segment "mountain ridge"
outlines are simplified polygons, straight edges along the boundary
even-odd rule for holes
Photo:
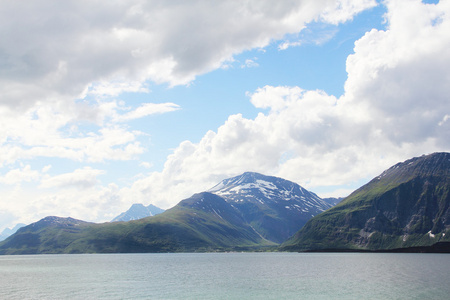
[[[207,191],[195,194],[181,201],[175,206],[158,215],[126,222],[91,223],[71,218],[47,217],[20,229],[0,244],[0,254],[71,253],[129,253],[140,252],[253,251],[268,249],[272,250],[282,242],[279,251],[359,251],[392,252],[448,252],[450,248],[450,153],[434,153],[395,164],[355,191],[332,208],[328,209],[331,205],[313,193],[292,182],[280,178],[249,172],[224,180]],[[301,228],[290,234],[297,225]]]
[[[99,224],[93,224],[70,218],[47,217],[26,227],[0,245],[0,253],[7,254],[42,253],[80,253],[143,252],[218,251],[273,247],[299,228],[314,214],[331,206],[312,193],[289,181],[256,173],[247,173],[222,182],[225,189],[213,189],[215,193],[205,191],[180,201],[177,205],[161,214],[127,222],[115,222]],[[25,240],[33,240],[35,244],[29,245]],[[315,202],[320,204],[319,208],[313,207]],[[237,178],[244,180],[239,183]],[[232,193],[226,192],[234,189]]]
[[[143,204],[139,203],[134,203],[127,211],[123,212],[111,220],[111,222],[128,221],[141,219],[147,217],[156,215],[161,213],[165,211],[165,210],[155,206],[152,204],[147,205],[149,206],[144,206]]]
[[[434,153],[432,154],[413,158],[394,165],[355,191],[336,206],[312,219],[300,230],[280,247],[285,250],[293,250],[297,251],[327,249],[349,249],[386,250],[400,248],[430,246],[436,243],[450,240],[450,153]]]
[[[123,222],[91,223],[71,218],[62,218],[53,216],[47,217],[22,228],[15,234],[0,243],[0,254],[92,253],[181,252],[246,250],[258,247],[274,246],[275,243],[265,240],[246,223],[235,209],[230,206],[224,199],[216,195],[204,192],[183,200],[177,205],[161,214],[133,221]]]

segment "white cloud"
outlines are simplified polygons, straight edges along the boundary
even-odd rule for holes
[[[267,87],[260,88],[253,94],[246,94],[251,97],[251,101],[254,106],[258,108],[269,108],[273,111],[279,111],[283,110],[287,107],[299,101],[304,91],[298,87],[293,88],[284,86],[277,87],[265,86]]]
[[[450,115],[448,115],[446,114],[443,118],[441,122],[439,122],[439,124],[437,125],[442,126],[450,119]]]
[[[30,165],[27,165],[20,169],[15,169],[8,172],[4,175],[0,177],[0,183],[8,185],[12,185],[19,184],[23,182],[29,182],[38,180],[40,178],[40,174],[38,171],[32,170]]]
[[[151,162],[141,162],[139,165],[143,167],[148,169],[154,166],[153,165]]]
[[[270,110],[264,114],[260,113],[255,119],[247,119],[239,115],[233,115],[215,132],[209,131],[197,145],[185,140],[168,158],[163,171],[152,173],[148,178],[140,179],[129,189],[133,199],[144,199],[151,195],[156,204],[166,207],[176,204],[180,199],[210,187],[222,179],[246,171],[257,171],[293,180],[310,189],[326,186],[336,186],[375,176],[396,162],[418,155],[438,151],[448,151],[450,146],[450,125],[447,121],[450,108],[448,97],[450,93],[450,53],[450,2],[441,2],[436,5],[427,5],[418,1],[387,1],[388,12],[386,16],[389,28],[385,31],[371,30],[355,44],[355,54],[349,56],[347,63],[348,79],[345,86],[345,94],[339,99],[320,91],[305,91],[298,87],[264,87],[249,95],[254,106]]]
[[[351,3],[322,0],[313,2],[307,1],[280,1],[275,4],[271,1],[227,2],[215,2],[200,0],[187,2],[131,1],[122,3],[110,2],[100,4],[92,1],[64,1],[56,5],[49,1],[44,0],[25,6],[19,2],[5,2],[0,10],[0,93],[0,165],[11,164],[22,159],[32,159],[39,156],[66,158],[79,161],[129,160],[144,152],[138,137],[142,133],[129,131],[128,126],[113,124],[118,122],[122,123],[154,114],[178,110],[179,106],[173,103],[147,103],[123,115],[124,104],[110,98],[125,92],[149,92],[148,81],[173,85],[190,83],[197,75],[219,68],[233,60],[234,55],[250,49],[261,48],[289,33],[296,33],[303,29],[307,23],[320,17],[324,13],[326,21],[336,13],[346,17],[338,17],[342,21],[351,19],[354,14],[370,6],[368,2],[356,9]],[[79,129],[82,122],[90,122],[92,129]],[[255,59],[246,61],[246,66],[256,66]],[[111,133],[120,135],[126,139],[117,141]],[[93,97],[98,101],[79,101]]]
[[[117,96],[125,92],[133,92],[148,93],[151,91],[145,85],[144,83],[137,81],[129,81],[123,80],[121,81],[113,81],[107,82],[93,83],[87,88],[86,95],[89,94],[95,95],[100,97],[111,96]]]
[[[145,151],[140,141],[141,136],[148,136],[148,134],[135,130],[130,129],[126,122],[153,115],[172,112],[180,109],[180,106],[174,103],[144,103],[134,109],[125,106],[122,101],[99,101],[90,105],[84,101],[73,103],[56,103],[52,105],[41,103],[27,110],[23,113],[17,112],[5,107],[0,108],[0,114],[4,117],[0,118],[0,165],[10,165],[18,161],[40,157],[56,157],[85,162],[99,162],[111,160],[128,160],[136,158]]]
[[[174,85],[189,83],[198,75],[218,68],[236,54],[246,50],[266,46],[273,40],[282,38],[285,34],[298,32],[309,22],[319,18],[326,22],[337,23],[351,19],[355,14],[374,5],[374,1],[359,1],[357,5],[351,1],[333,1],[329,0],[309,1],[266,1],[256,0],[245,2],[233,1],[221,2],[200,0],[185,2],[138,1],[116,2],[66,1],[56,4],[51,1],[42,0],[25,6],[17,1],[3,3],[0,12],[0,66],[0,92],[2,96],[2,103],[14,108],[31,106],[38,101],[52,102],[67,101],[82,97],[89,91],[94,94],[117,95],[124,91],[147,91],[145,80]]]
[[[257,67],[260,65],[256,62],[257,58],[253,58],[255,59],[246,59],[244,63],[241,67],[242,68],[248,68]]]
[[[47,165],[42,168],[42,173],[46,173],[50,170],[52,166],[51,165]]]
[[[315,23],[308,24],[307,28],[298,34],[290,35],[285,36],[285,40],[281,42],[278,46],[278,50],[282,51],[292,47],[297,47],[308,44],[321,45],[325,44],[330,40],[337,34],[339,30],[337,26],[331,25],[328,23],[319,23],[315,22]]]
[[[335,4],[330,6],[321,14],[320,18],[324,21],[331,24],[336,24],[344,22],[352,19],[354,15],[363,10],[376,6],[377,4],[376,0],[361,0],[357,1],[351,0],[341,0],[333,2]]]
[[[124,126],[111,125],[99,128],[93,125],[92,131],[81,131],[75,126],[70,126],[75,116],[56,111],[52,108],[47,106],[34,110],[30,110],[27,114],[1,119],[0,124],[4,125],[0,130],[0,138],[4,141],[0,148],[0,165],[12,164],[23,159],[32,159],[38,157],[54,157],[65,158],[77,161],[99,162],[107,160],[127,160],[135,158],[144,151],[137,138],[143,133],[136,131],[130,131]]]
[[[57,175],[52,177],[48,176],[42,180],[40,187],[43,188],[77,188],[86,189],[91,188],[98,184],[97,176],[104,174],[105,172],[97,169],[93,169],[89,167],[84,168],[75,170],[74,172]]]
[[[297,47],[303,44],[301,43],[303,42],[297,41],[293,42],[291,41],[286,41],[282,43],[278,46],[278,50],[285,50],[289,48],[290,47]]]
[[[2,192],[2,200],[0,203],[0,227],[10,227],[18,223],[22,223],[29,224],[47,216],[71,217],[89,221],[108,221],[130,207],[130,203],[121,198],[119,187],[114,184],[110,184],[103,186],[97,183],[96,176],[101,174],[103,171],[92,169],[79,169],[77,171],[53,177],[47,182],[48,188],[31,191],[23,188],[16,188]]]
[[[448,68],[450,64],[450,6],[448,2],[442,1],[436,5],[426,5],[419,1],[387,1],[389,26],[388,30],[384,31],[372,30],[357,42],[355,46],[355,54],[350,56],[347,61],[347,69],[349,76],[345,86],[346,94],[344,101],[348,101],[349,105],[370,106],[370,116],[372,123],[381,134],[389,139],[394,143],[421,143],[432,137],[437,139],[444,145],[449,146],[450,142],[445,138],[449,132],[449,126],[438,126],[450,109],[450,103],[447,96],[450,92],[450,78]]]
[[[144,103],[139,107],[134,110],[122,115],[117,116],[115,120],[119,122],[123,122],[141,118],[144,117],[155,114],[160,114],[175,111],[180,109],[179,105],[172,103]]]

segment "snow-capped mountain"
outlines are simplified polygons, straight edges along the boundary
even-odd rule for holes
[[[136,220],[151,216],[153,216],[161,213],[165,211],[164,210],[155,206],[151,204],[147,206],[143,206],[145,205],[138,203],[140,204],[133,204],[127,211],[122,213],[113,219],[111,222],[126,221]]]
[[[229,202],[241,203],[248,202],[266,204],[271,202],[282,203],[286,209],[296,210],[304,213],[308,213],[313,216],[332,207],[333,206],[323,200],[315,194],[307,190],[295,183],[284,179],[252,172],[247,172],[239,176],[224,180],[209,190],[208,191],[224,198]]]
[[[241,212],[245,220],[250,224],[263,236],[269,240],[277,242],[282,242],[293,234],[305,224],[310,219],[316,215],[332,207],[332,205],[324,201],[315,194],[307,190],[295,183],[284,179],[251,172],[247,172],[241,175],[224,180],[209,190],[207,191],[222,197],[230,204]]]

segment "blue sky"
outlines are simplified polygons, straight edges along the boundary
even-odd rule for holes
[[[136,106],[145,101],[158,103],[173,102],[180,105],[180,110],[170,114],[151,117],[143,120],[136,120],[133,125],[145,130],[145,127],[158,129],[150,131],[149,143],[147,147],[149,159],[155,170],[161,170],[168,155],[179,145],[180,141],[187,140],[197,143],[208,130],[214,130],[222,125],[230,115],[241,114],[247,118],[255,118],[259,112],[266,111],[255,107],[250,103],[248,94],[265,85],[280,86],[299,86],[308,90],[321,90],[338,97],[343,94],[346,77],[345,62],[347,56],[353,52],[354,41],[363,36],[365,32],[373,28],[384,28],[383,17],[385,10],[382,5],[357,14],[352,21],[337,25],[318,23],[310,24],[305,33],[293,34],[290,38],[295,41],[302,40],[302,46],[291,47],[285,50],[278,49],[284,40],[275,41],[263,49],[253,49],[234,56],[234,60],[225,67],[200,75],[191,84],[171,87],[166,84],[150,84],[151,93],[121,95],[121,99]],[[249,65],[245,64],[250,60]]]
[[[58,5],[46,0],[39,0],[28,6],[17,2],[3,2],[0,6],[0,63],[0,111],[2,124],[0,129],[0,230],[20,222],[29,223],[49,215],[66,216],[97,222],[108,221],[134,203],[153,204],[166,209],[194,193],[206,190],[224,179],[249,170],[290,179],[321,196],[345,196],[396,162],[427,153],[449,150],[450,106],[448,99],[450,74],[450,6],[449,1],[392,0],[384,1],[280,1],[275,5],[272,1],[224,2],[194,1],[190,2],[132,1],[105,4],[99,1],[67,1]]]

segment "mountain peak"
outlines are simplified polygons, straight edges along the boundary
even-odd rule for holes
[[[267,200],[272,201],[310,199],[316,202],[324,202],[315,194],[308,191],[296,183],[280,178],[272,176],[268,176],[253,172],[246,172],[241,175],[224,180],[209,190],[207,191],[223,197],[228,201],[242,202],[246,199],[256,198],[258,201]],[[331,207],[325,204],[324,210]]]
[[[450,153],[433,153],[433,154],[416,157],[394,165],[344,199],[340,204],[311,220],[284,245],[285,249],[305,250],[320,249],[369,249],[373,250],[401,248],[416,246],[430,246],[437,242],[448,241],[450,228]]]
[[[76,219],[69,217],[66,218],[54,216],[48,216],[38,221],[27,226],[23,227],[18,230],[18,232],[26,228],[30,228],[34,231],[36,231],[49,226],[68,227],[77,226],[81,224],[85,224],[89,222]]]
[[[385,170],[378,176],[372,179],[369,183],[355,191],[354,193],[358,193],[363,190],[371,189],[374,185],[388,187],[406,182],[412,179],[412,178],[421,177],[450,177],[450,153],[446,153],[438,152],[409,159],[403,162],[400,162]]]
[[[450,153],[439,152],[427,155],[423,155],[419,157],[415,157],[402,162],[396,164],[382,173],[379,178],[386,176],[388,177],[397,176],[401,173],[409,176],[414,175],[429,175],[431,174],[435,176],[445,175],[449,176],[450,172]]]
[[[246,172],[242,174],[241,175],[226,179],[225,179],[215,186],[209,190],[207,191],[211,192],[215,192],[220,190],[227,186],[237,185],[241,185],[247,183],[254,183],[259,179],[263,179],[268,176],[253,172]]]
[[[111,222],[126,221],[136,220],[151,216],[153,216],[161,213],[165,211],[164,210],[155,206],[151,204],[147,205],[149,206],[144,206],[143,204],[139,203],[135,203],[125,212],[122,213],[114,218]]]
[[[275,242],[281,242],[290,236],[305,224],[307,220],[324,211],[332,207],[332,205],[324,201],[315,194],[307,190],[295,183],[278,177],[268,176],[252,172],[246,172],[241,175],[224,180],[209,190],[207,191],[223,198],[235,208],[241,212],[246,222],[251,225],[265,238]]]

